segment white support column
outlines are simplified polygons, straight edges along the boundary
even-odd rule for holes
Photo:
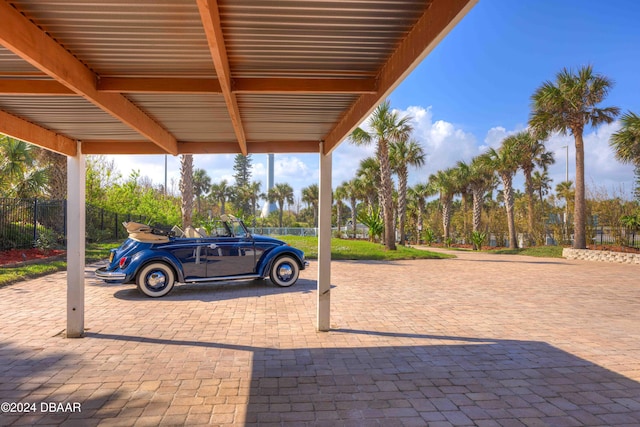
[[[81,145],[78,141],[78,149],[76,157],[67,157],[67,283],[67,320],[66,337],[71,338],[78,338],[82,336],[84,331],[84,289],[85,249],[85,157],[81,152]]]
[[[321,143],[320,150],[319,204],[318,259],[318,276],[317,331],[330,331],[330,297],[331,275],[331,231],[332,179],[332,154],[323,155],[323,146]]]

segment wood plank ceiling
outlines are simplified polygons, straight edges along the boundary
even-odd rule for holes
[[[78,140],[84,154],[158,154],[319,152],[330,153],[376,107],[470,9],[477,0],[104,0],[0,0],[0,132],[70,156],[76,155]]]

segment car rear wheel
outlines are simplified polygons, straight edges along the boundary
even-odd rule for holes
[[[172,268],[164,263],[156,262],[144,266],[138,273],[136,280],[137,287],[140,292],[147,296],[156,298],[161,297],[169,293],[172,289],[175,283],[175,275]]]
[[[298,279],[300,269],[296,260],[289,256],[282,256],[275,260],[271,268],[270,275],[271,281],[277,285],[283,287],[287,287],[293,285]]]

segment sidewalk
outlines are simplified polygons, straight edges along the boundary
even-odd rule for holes
[[[85,338],[63,339],[66,317],[66,272],[0,288],[0,402],[30,405],[31,413],[0,412],[0,425],[133,425],[424,426],[556,426],[640,426],[640,267],[631,265],[456,252],[457,259],[384,262],[333,262],[332,267],[332,332],[316,332],[316,266],[314,262],[293,288],[278,288],[268,281],[179,286],[167,297],[155,300],[140,296],[134,286],[107,285],[96,280],[87,268]]]

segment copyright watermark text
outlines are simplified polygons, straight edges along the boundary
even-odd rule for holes
[[[81,403],[77,402],[0,402],[0,413],[14,413],[18,414],[29,413],[81,413]]]

